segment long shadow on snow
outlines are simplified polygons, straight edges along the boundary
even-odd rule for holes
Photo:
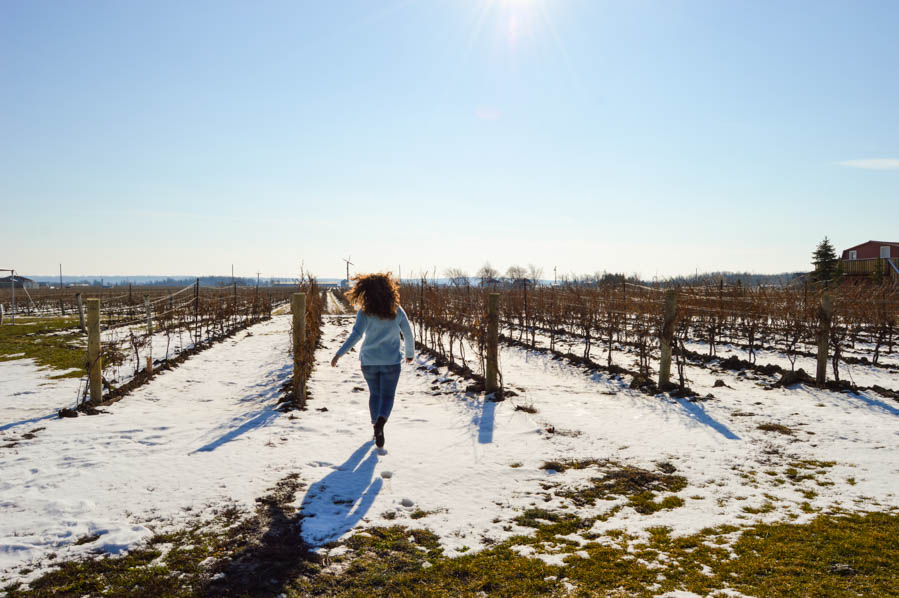
[[[261,398],[265,399],[270,398],[278,394],[282,386],[292,375],[293,365],[289,363],[281,367],[273,369],[267,373],[261,381],[248,387],[250,390],[259,388],[263,389],[257,394],[250,394],[240,400],[241,403],[257,400]]]
[[[369,440],[358,448],[345,463],[309,488],[299,510],[292,507],[296,493],[304,487],[297,474],[290,474],[276,484],[269,494],[257,499],[257,515],[233,528],[238,534],[231,540],[237,549],[234,555],[213,564],[206,582],[195,594],[207,598],[282,597],[291,582],[301,576],[316,575],[321,560],[311,549],[352,529],[368,512],[382,484],[380,478],[372,482],[377,453]],[[315,537],[311,543],[307,540],[311,527]]]
[[[495,422],[495,413],[497,403],[485,398],[482,403],[480,412],[475,415],[475,422],[478,426],[478,442],[482,444],[488,444],[493,442],[493,434]]]
[[[497,402],[489,400],[485,397],[475,398],[466,391],[464,381],[456,375],[452,379],[452,390],[457,406],[462,406],[467,413],[471,413],[471,425],[468,429],[472,431],[477,430],[477,441],[481,444],[489,444],[493,442],[493,435],[495,424],[495,413],[497,406]],[[428,355],[424,360],[416,363],[426,364],[434,363],[435,359],[432,355]],[[433,370],[428,373],[434,375],[437,370]],[[438,379],[443,378],[439,374]]]
[[[865,404],[873,411],[884,411],[895,416],[899,416],[899,409],[877,399],[856,393],[848,393],[849,396]]]
[[[0,425],[0,431],[4,431],[20,425],[24,425],[39,422],[44,420],[57,418],[59,416],[55,413],[46,415],[38,416],[31,418]]]
[[[271,598],[284,595],[284,590],[291,581],[302,576],[314,575],[320,560],[302,540],[300,515],[291,505],[296,492],[304,486],[297,474],[290,474],[276,484],[269,494],[256,499],[257,511],[255,516],[233,527],[229,545],[235,549],[235,553],[213,564],[205,583],[194,594],[205,598],[246,597],[260,597]]]
[[[255,385],[250,388],[261,387],[261,391],[239,399],[240,403],[252,402],[257,404],[262,403],[263,407],[258,411],[247,416],[239,417],[232,420],[231,425],[236,425],[214,440],[197,449],[191,453],[210,452],[250,431],[267,425],[284,413],[276,408],[275,400],[280,394],[282,385],[287,378],[292,366],[285,366],[271,371],[265,377],[265,381]]]
[[[277,410],[273,405],[258,412],[238,427],[230,430],[218,438],[197,449],[191,453],[206,452],[210,452],[254,429],[268,425],[274,419],[283,414],[283,412]]]
[[[303,537],[310,545],[317,546],[336,539],[351,529],[367,514],[383,484],[380,478],[373,480],[375,467],[378,460],[378,452],[372,449],[374,444],[368,440],[354,451],[347,461],[320,480],[309,487],[300,507],[300,514],[302,521]]]
[[[726,438],[732,440],[739,440],[740,438],[726,427],[725,425],[711,417],[701,406],[686,399],[681,398],[677,398],[676,401],[687,413],[690,418],[717,431]]]
[[[471,423],[466,428],[472,435],[477,437],[477,442],[481,444],[492,444],[495,424],[495,414],[498,402],[491,401],[483,396],[478,398],[457,391],[454,396],[456,406],[462,407],[465,411],[465,417],[471,416]]]

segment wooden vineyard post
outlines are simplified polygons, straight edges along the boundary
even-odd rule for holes
[[[495,392],[499,390],[498,377],[498,311],[499,293],[490,293],[488,299],[487,342],[485,389],[487,393]]]
[[[153,364],[152,357],[150,356],[146,356],[146,371],[149,375],[153,373]]]
[[[199,295],[199,278],[197,278],[195,283],[194,292],[194,301],[193,310],[194,312],[195,344],[199,344],[199,328],[198,317]]]
[[[85,319],[84,307],[81,293],[76,293],[76,302],[78,310],[79,316],[79,322],[80,330],[82,333],[86,332]]]
[[[96,404],[102,401],[102,367],[100,349],[100,299],[87,299],[87,307],[88,347],[87,362],[89,382],[90,402]]]
[[[818,313],[819,318],[817,336],[818,353],[817,354],[817,367],[816,382],[818,386],[822,386],[826,383],[826,378],[828,355],[828,348],[830,337],[831,321],[833,309],[833,297],[828,293],[824,293],[821,298],[821,302]]]
[[[294,293],[291,298],[293,349],[293,381],[294,404],[300,408],[305,402],[304,360],[305,329],[306,319],[306,293]]]
[[[658,385],[660,390],[663,390],[670,382],[671,361],[672,353],[672,342],[674,334],[674,330],[676,307],[676,294],[674,290],[669,290],[665,292],[664,303],[664,317],[663,324],[660,335],[660,348],[661,352]]]
[[[420,330],[419,334],[419,338],[424,339],[424,290],[425,280],[422,278],[420,286],[419,309],[418,317]]]
[[[146,317],[147,334],[151,336],[153,332],[152,321],[152,312],[151,308],[150,299],[148,295],[144,295],[144,302]]]

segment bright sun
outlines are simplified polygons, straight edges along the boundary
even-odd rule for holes
[[[514,46],[518,44],[521,39],[531,34],[538,11],[539,0],[499,0],[497,6],[503,35],[510,44]]]
[[[534,41],[537,37],[552,36],[554,29],[550,20],[549,9],[553,6],[546,0],[479,0],[473,3],[476,8],[475,15],[469,35],[469,44],[474,44],[475,40],[486,35],[505,46],[507,51],[515,52]]]

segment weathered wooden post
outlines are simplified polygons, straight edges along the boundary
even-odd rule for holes
[[[199,326],[198,317],[199,295],[199,278],[197,278],[195,283],[194,290],[194,301],[193,310],[194,312],[195,344],[199,344]]]
[[[425,310],[424,297],[425,284],[425,280],[423,277],[421,280],[419,298],[419,310],[418,317],[420,330],[419,335],[419,339],[420,337],[424,343],[424,331],[425,319],[424,314]]]
[[[100,299],[87,299],[87,309],[88,345],[87,362],[89,382],[90,402],[96,404],[102,401],[102,367],[100,349]]]
[[[498,376],[498,313],[499,293],[490,293],[488,297],[487,342],[485,389],[487,393],[495,392],[499,389]]]
[[[819,386],[823,386],[826,382],[828,355],[828,350],[830,335],[831,323],[833,308],[833,297],[828,293],[824,293],[821,299],[821,303],[818,312],[818,320],[817,343],[818,347],[817,360],[817,369],[816,382]]]
[[[146,355],[146,371],[149,375],[153,373],[153,364],[152,357],[148,355],[147,357]]]
[[[301,408],[305,401],[305,385],[303,364],[305,357],[304,353],[306,314],[306,293],[294,293],[291,298],[293,349],[293,358],[294,370],[293,381],[294,404]]]
[[[79,322],[80,330],[82,333],[86,332],[85,321],[84,307],[81,293],[76,293],[76,300],[79,316]]]
[[[151,308],[150,299],[148,295],[144,295],[144,302],[146,317],[147,334],[151,336],[153,332],[152,321],[152,312]]]
[[[674,334],[674,330],[676,307],[676,294],[674,290],[669,290],[665,292],[664,303],[664,318],[662,328],[660,332],[660,348],[661,352],[659,372],[659,380],[658,385],[660,390],[663,390],[670,382],[671,361],[672,353],[672,342]]]

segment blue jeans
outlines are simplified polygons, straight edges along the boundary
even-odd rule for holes
[[[370,391],[369,407],[372,424],[380,417],[388,419],[394,403],[395,393],[401,371],[401,364],[393,365],[362,365],[362,372]]]

